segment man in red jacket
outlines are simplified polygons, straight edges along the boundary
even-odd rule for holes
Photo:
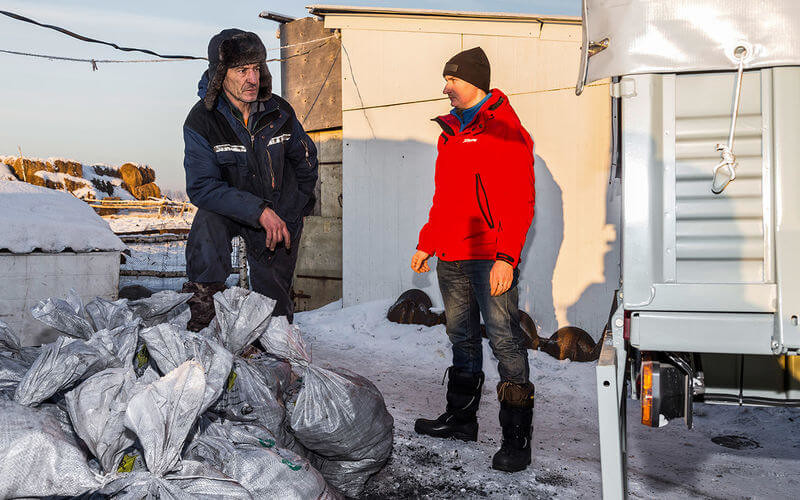
[[[534,386],[530,381],[525,335],[519,323],[518,296],[519,259],[534,213],[533,141],[510,105],[508,98],[499,89],[490,89],[490,65],[483,50],[478,47],[457,54],[448,61],[443,72],[446,83],[444,90],[454,108],[451,113],[434,119],[443,130],[439,138],[435,177],[435,191],[428,221],[420,232],[417,251],[412,258],[411,267],[417,273],[430,270],[427,261],[431,256],[438,255],[437,273],[447,321],[446,329],[452,344],[453,356],[448,383],[446,412],[434,420],[418,419],[415,425],[416,432],[437,437],[453,437],[468,441],[477,440],[477,413],[483,382],[480,319],[482,314],[501,380],[497,387],[503,436],[502,446],[493,458],[493,468],[512,472],[524,469],[530,464]]]

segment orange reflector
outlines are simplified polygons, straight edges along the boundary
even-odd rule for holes
[[[653,377],[652,362],[646,361],[642,363],[641,372],[641,399],[642,415],[641,420],[642,424],[649,426],[653,426]]]

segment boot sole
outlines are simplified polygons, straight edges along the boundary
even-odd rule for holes
[[[415,425],[415,432],[421,435],[444,439],[455,439],[467,442],[472,442],[477,441],[477,432],[474,434],[469,434],[461,432],[445,433],[437,433],[425,432],[419,429]]]
[[[519,472],[524,470],[532,463],[530,459],[527,463],[518,467],[508,467],[492,463],[492,467],[493,469],[506,472]]]

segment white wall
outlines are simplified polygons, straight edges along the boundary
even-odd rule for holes
[[[617,199],[608,193],[610,150],[610,100],[607,82],[590,86],[580,98],[574,95],[580,43],[579,24],[543,24],[537,21],[449,19],[419,17],[328,15],[325,27],[342,29],[343,127],[343,292],[345,305],[395,297],[412,286],[429,290],[435,302],[441,303],[434,273],[415,275],[408,266],[432,199],[436,140],[441,130],[430,118],[449,112],[448,102],[441,93],[444,84],[441,74],[444,62],[457,52],[479,45],[486,51],[492,66],[492,86],[503,90],[536,142],[536,214],[521,261],[520,306],[531,314],[545,336],[564,325],[578,325],[598,337],[607,318],[618,277],[619,250],[616,243],[615,216],[607,207]]]
[[[20,338],[23,345],[28,346],[52,342],[58,336],[57,332],[32,317],[29,310],[41,300],[52,297],[64,298],[70,289],[74,289],[85,303],[97,297],[113,300],[117,299],[119,276],[120,252],[107,252],[75,253],[68,252],[19,254],[0,253],[0,319],[8,325]]]

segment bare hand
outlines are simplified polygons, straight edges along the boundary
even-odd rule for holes
[[[271,208],[265,208],[259,218],[259,224],[263,227],[266,232],[266,246],[273,252],[279,242],[283,241],[287,249],[291,247],[290,234],[285,223]]]
[[[430,256],[429,254],[423,251],[419,250],[412,256],[411,263],[411,269],[417,273],[421,273],[428,272],[430,269],[427,262]]]
[[[490,271],[490,292],[491,296],[498,296],[508,291],[512,283],[514,275],[513,270],[514,272],[513,266],[502,260],[497,260]]]

